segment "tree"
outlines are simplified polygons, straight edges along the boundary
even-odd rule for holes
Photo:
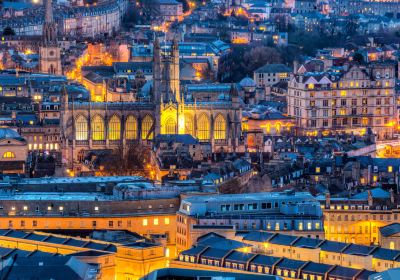
[[[190,9],[190,8],[189,4],[187,0],[176,0],[181,3],[182,3],[182,9],[183,13],[187,13]]]
[[[139,11],[134,5],[130,4],[128,9],[123,19],[123,21],[126,25],[131,27],[136,24],[140,22],[142,19],[142,18]]]
[[[362,54],[358,52],[356,52],[353,57],[353,61],[354,61],[360,64],[364,63],[364,58]]]
[[[266,64],[279,63],[281,62],[281,58],[279,52],[275,49],[270,47],[262,46],[256,46],[245,52],[242,61],[241,66],[244,70],[244,72],[248,75],[252,74],[254,70]]]
[[[151,149],[141,144],[133,144],[128,146],[124,149],[121,144],[117,149],[115,149],[112,153],[102,164],[104,170],[107,174],[119,176],[128,175],[144,176],[149,178],[151,171],[149,167],[150,163],[151,155]]]
[[[5,29],[4,27],[3,34],[5,36],[13,36],[15,35],[15,31],[10,27],[8,25]]]

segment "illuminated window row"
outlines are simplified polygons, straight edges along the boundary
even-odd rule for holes
[[[165,217],[164,219],[164,223],[165,225],[169,225],[170,223],[170,219],[169,217]],[[145,218],[144,220],[143,218],[142,225],[144,226],[148,226],[149,222],[147,218]],[[159,220],[158,218],[154,218],[153,221],[153,225],[159,225]]]

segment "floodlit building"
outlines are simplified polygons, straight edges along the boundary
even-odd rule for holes
[[[296,126],[299,133],[305,135],[315,135],[333,132],[352,133],[363,135],[370,129],[380,139],[393,137],[393,127],[397,120],[395,106],[395,76],[394,67],[387,63],[371,63],[366,66],[354,65],[347,66],[348,69],[337,70],[324,72],[308,72],[303,65],[296,71],[288,86],[288,115],[296,118]]]
[[[7,128],[0,128],[0,174],[21,174],[25,173],[25,168],[28,150],[27,142],[19,133],[14,130]]]
[[[190,247],[195,242],[192,232],[199,226],[234,226],[236,230],[248,230],[252,229],[265,230],[269,230],[279,232],[302,232],[307,235],[318,236],[323,235],[323,225],[321,208],[319,203],[311,194],[303,192],[299,193],[291,192],[277,193],[258,193],[215,195],[204,195],[188,197],[182,200],[179,211],[177,214],[177,250],[181,251]]]

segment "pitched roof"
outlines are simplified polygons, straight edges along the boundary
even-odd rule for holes
[[[292,69],[287,66],[283,64],[267,64],[259,68],[254,71],[256,73],[283,73],[292,72]]]
[[[395,234],[400,233],[400,223],[393,223],[383,227],[378,228],[382,236],[386,237],[391,236]]]

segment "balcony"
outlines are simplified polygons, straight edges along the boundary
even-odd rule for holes
[[[76,140],[75,143],[77,146],[89,146],[89,140]]]
[[[97,146],[106,145],[106,140],[92,140],[92,144],[93,146]]]

